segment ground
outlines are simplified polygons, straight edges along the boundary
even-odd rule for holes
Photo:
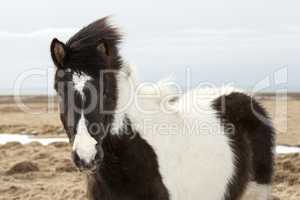
[[[85,176],[81,173],[77,171],[70,159],[70,148],[68,144],[64,143],[54,143],[50,145],[44,146],[38,143],[32,143],[24,145],[15,142],[0,145],[0,200],[16,200],[20,199],[24,200],[28,199],[39,200],[49,199],[78,200],[86,199],[85,194]],[[44,97],[29,97],[22,97],[26,106],[29,106],[31,113],[26,113],[15,105],[13,97],[0,97],[0,133],[29,133],[41,136],[54,136],[64,134],[59,121],[56,103],[53,104],[53,108],[48,108]],[[278,134],[277,140],[277,144],[300,145],[300,109],[300,102],[299,95],[293,95],[289,97],[287,118],[285,115],[285,101],[281,100],[276,103],[273,99],[268,96],[258,98],[271,114]],[[287,200],[296,200],[300,199],[300,154],[290,154],[288,155],[279,155],[276,159],[276,173],[274,177],[273,189],[272,193],[276,199]]]

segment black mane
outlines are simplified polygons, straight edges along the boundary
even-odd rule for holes
[[[84,72],[88,73],[92,75],[98,74],[99,70],[104,69],[118,69],[121,67],[122,63],[118,50],[118,45],[121,41],[122,37],[117,27],[113,26],[108,22],[109,18],[105,17],[96,21],[85,27],[78,32],[72,37],[69,40],[66,44],[67,53],[66,57],[64,61],[64,67],[72,69],[79,72]],[[102,53],[97,48],[100,44],[104,45],[106,52]]]
[[[67,46],[71,48],[72,49],[80,49],[88,47],[93,47],[98,46],[100,42],[105,41],[111,46],[116,46],[121,40],[121,35],[119,32],[118,28],[112,25],[108,22],[109,18],[110,17],[104,17],[90,24],[82,29],[78,32],[72,37],[71,37],[67,43]]]

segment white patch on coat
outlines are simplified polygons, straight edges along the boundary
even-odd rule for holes
[[[178,96],[178,91],[173,88],[175,87],[170,87],[169,83],[170,79],[165,79],[155,84],[147,85],[139,84],[136,75],[136,68],[131,65],[124,65],[118,73],[116,77],[117,81],[117,89],[118,87],[117,96],[116,112],[114,115],[114,120],[112,124],[112,134],[119,134],[119,130],[123,128],[124,119],[127,113],[135,113],[139,110],[152,110],[153,106],[154,107],[159,110],[161,103],[166,103],[164,107],[167,111],[172,105],[167,103],[171,98],[173,99]],[[140,96],[148,96],[151,98],[145,98],[137,100]]]
[[[218,97],[225,94],[229,94],[235,90],[232,88],[223,88],[219,90],[203,90],[199,89],[190,91],[183,95],[178,96],[178,100],[168,107],[167,111],[162,112],[161,109],[164,94],[172,94],[165,91],[160,93],[162,95],[151,99],[137,98],[137,104],[147,110],[155,110],[159,111],[151,114],[146,114],[133,106],[126,114],[133,124],[133,128],[138,131],[141,135],[154,149],[157,155],[163,181],[168,189],[172,200],[192,200],[199,199],[220,200],[224,198],[228,184],[234,174],[235,169],[234,162],[235,157],[230,146],[231,142],[224,132],[224,128],[212,106],[213,101]],[[144,90],[145,93],[151,94],[151,90]]]
[[[234,174],[235,170],[234,162],[235,156],[230,146],[231,142],[224,132],[224,128],[218,117],[216,112],[212,107],[213,100],[222,95],[237,91],[233,88],[209,89],[201,89],[193,90],[183,95],[178,94],[171,88],[159,82],[156,87],[145,87],[137,92],[139,85],[136,81],[134,74],[129,68],[125,68],[125,72],[129,71],[128,76],[122,72],[117,77],[118,94],[117,109],[117,114],[114,115],[113,134],[120,134],[119,130],[122,128],[125,115],[129,117],[134,130],[137,130],[141,135],[153,148],[157,156],[163,181],[168,189],[172,200],[193,200],[197,199],[222,200],[227,190],[227,186]],[[164,100],[171,96],[179,98],[175,102],[171,102],[165,107]],[[151,98],[143,98],[148,95]],[[147,111],[154,111],[149,114]]]
[[[91,80],[92,78],[86,74],[84,73],[78,74],[80,73],[74,73],[72,78],[73,78],[74,87],[82,96],[84,95],[83,92],[84,87],[87,81]]]
[[[81,114],[81,117],[78,123],[77,128],[77,133],[76,133],[73,145],[73,151],[75,151],[79,157],[79,158],[83,160],[88,164],[92,161],[93,161],[95,157],[97,152],[96,147],[97,141],[92,137],[90,135],[87,128],[84,116],[85,115]]]
[[[258,184],[255,182],[250,182],[248,185],[246,190],[241,200],[268,200],[270,196],[271,188],[271,186],[270,185],[262,184]]]
[[[226,191],[227,185],[234,172],[234,156],[231,150],[229,138],[225,136],[223,128],[215,112],[211,107],[213,98],[209,96],[198,96],[195,91],[190,91],[179,99],[174,108],[174,113],[168,114],[159,113],[152,117],[152,124],[163,124],[168,127],[176,126],[171,130],[151,128],[144,131],[143,136],[154,148],[159,158],[160,169],[165,183],[170,192],[172,200],[178,200],[182,199],[191,200],[202,198],[212,200],[218,200],[222,199]]]

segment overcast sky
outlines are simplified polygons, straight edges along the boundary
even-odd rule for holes
[[[147,1],[135,0],[119,1],[111,0],[107,1],[35,0],[18,1],[12,0],[1,2],[0,13],[0,42],[1,66],[0,93],[12,93],[15,81],[25,71],[36,69],[38,73],[46,72],[47,68],[52,66],[49,51],[49,45],[52,38],[57,37],[64,41],[79,29],[93,21],[104,16],[112,15],[114,23],[119,26],[125,35],[122,50],[125,60],[135,65],[138,69],[141,79],[151,81],[158,80],[171,74],[184,86],[186,67],[191,71],[193,85],[206,81],[218,84],[226,83],[232,83],[236,86],[253,88],[255,84],[269,76],[272,83],[275,72],[286,66],[289,84],[282,83],[278,86],[272,86],[271,89],[283,88],[288,86],[290,90],[300,90],[299,76],[300,68],[300,2],[296,0],[263,0],[241,1],[236,0],[184,1],[176,4],[174,0],[154,1]],[[24,92],[46,92],[47,84],[46,76],[39,75],[28,78],[24,83]]]

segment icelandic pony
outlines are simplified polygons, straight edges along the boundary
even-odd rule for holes
[[[125,64],[120,54],[118,46],[121,40],[121,36],[117,28],[108,23],[108,18],[103,18],[85,27],[77,33],[66,43],[53,39],[51,46],[51,55],[56,66],[55,87],[60,101],[60,112],[61,120],[72,146],[72,157],[76,166],[82,171],[87,173],[88,181],[88,196],[90,200],[194,200],[198,199],[211,200],[237,200],[241,199],[262,200],[267,200],[269,196],[273,171],[273,163],[274,131],[270,120],[264,108],[250,96],[230,88],[215,89],[211,90],[201,89],[192,90],[182,95],[178,95],[168,84],[146,85],[142,87],[138,84],[135,72],[129,65]]]

